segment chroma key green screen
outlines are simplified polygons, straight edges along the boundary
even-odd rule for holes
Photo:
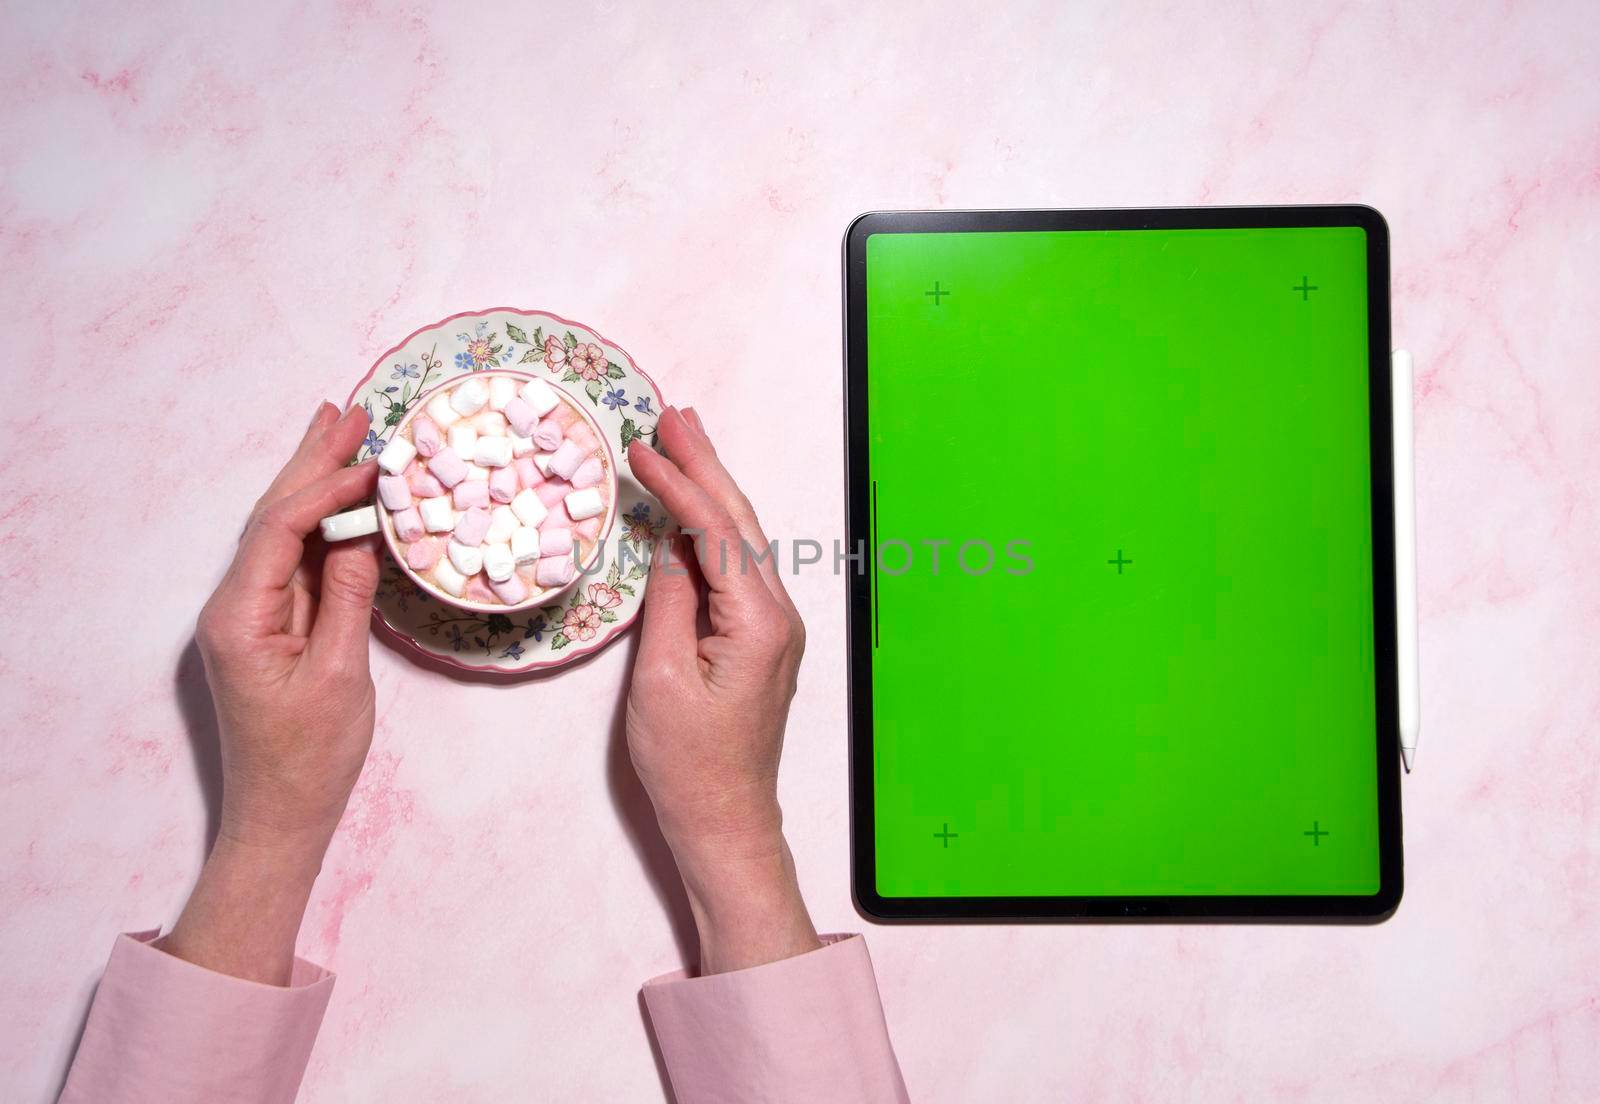
[[[886,897],[1282,895],[1372,895],[1380,888],[1369,409],[1366,230],[1357,225],[1284,228],[872,234],[866,241],[867,450],[875,513],[871,670],[876,891]]]

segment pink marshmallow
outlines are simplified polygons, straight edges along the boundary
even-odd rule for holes
[[[490,586],[495,595],[504,603],[508,605],[516,605],[526,600],[529,592],[526,584],[519,574],[513,573],[508,579],[502,582],[490,582]]]
[[[549,470],[555,475],[570,481],[578,468],[584,461],[586,454],[573,440],[569,439],[562,443],[549,460]]]
[[[497,503],[509,503],[521,487],[518,468],[509,466],[493,470],[486,484],[488,493]]]
[[[545,481],[533,488],[536,495],[542,503],[548,508],[563,500],[573,489],[570,484],[561,479],[553,478]]]
[[[535,580],[539,586],[545,588],[560,586],[570,582],[577,570],[570,556],[541,558],[537,563]]]
[[[381,475],[377,482],[379,498],[385,508],[392,511],[404,510],[412,505],[412,494],[404,477],[400,475]]]
[[[543,452],[553,452],[561,445],[565,434],[562,426],[557,417],[561,408],[557,407],[557,411],[545,417],[535,428],[531,436],[536,446]]]
[[[454,536],[456,540],[470,547],[475,547],[482,543],[491,523],[491,514],[486,510],[476,506],[467,510],[458,520],[454,529]]]
[[[463,597],[468,600],[480,603],[492,603],[496,600],[496,596],[482,575],[478,574],[471,577],[466,584]]]
[[[473,507],[488,507],[491,499],[489,484],[482,480],[464,480],[453,488],[452,494],[454,507],[460,511]]]
[[[529,437],[540,420],[532,406],[519,396],[515,396],[504,407],[504,416],[518,436]]]
[[[541,529],[539,533],[539,550],[541,557],[562,556],[569,556],[573,547],[573,534],[570,528],[554,527],[549,529]]]
[[[405,553],[407,565],[416,571],[421,572],[429,570],[437,563],[443,553],[443,543],[432,538],[424,538],[408,545]]]
[[[423,498],[440,497],[446,493],[445,487],[431,474],[420,468],[414,470],[408,469],[408,485],[411,492],[416,498]]]
[[[466,478],[468,471],[467,462],[448,446],[443,448],[428,460],[428,469],[445,488],[452,488]]]
[[[603,481],[604,475],[604,466],[598,457],[591,456],[583,462],[573,474],[571,478],[571,483],[575,488],[582,489],[597,485]]]
[[[435,456],[444,446],[444,439],[436,423],[425,415],[419,415],[411,422],[412,440],[418,453],[426,459]]]
[[[579,420],[568,428],[566,435],[568,440],[573,442],[586,453],[592,451],[598,443],[593,432],[585,421]]]
[[[544,481],[544,477],[531,456],[524,456],[514,461],[514,468],[520,484],[523,488],[534,488]]]
[[[392,519],[396,535],[402,542],[411,542],[420,539],[425,534],[425,528],[420,516],[419,510],[412,506],[392,514]]]
[[[598,517],[587,519],[575,526],[575,533],[578,539],[588,542],[592,542],[599,537],[602,520]]]
[[[539,530],[571,527],[574,523],[563,501],[551,505],[545,518],[540,521]]]

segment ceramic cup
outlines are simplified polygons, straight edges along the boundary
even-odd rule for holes
[[[539,589],[529,582],[529,597],[516,605],[477,602],[464,597],[456,597],[420,575],[407,564],[404,549],[395,532],[391,514],[380,502],[322,520],[323,539],[334,542],[381,531],[392,559],[421,591],[454,608],[485,614],[509,614],[552,602],[570,590],[594,564],[614,525],[618,488],[616,458],[604,433],[591,414],[563,388],[555,386],[563,402],[578,414],[596,439],[605,474],[601,485],[607,498],[599,533],[569,582],[556,587]],[[507,369],[492,369],[454,377],[419,395],[394,430],[394,437],[407,436],[412,420],[424,411],[428,402],[439,392],[450,390],[471,378],[488,383],[493,377],[511,377],[522,383],[537,378],[530,373]]]

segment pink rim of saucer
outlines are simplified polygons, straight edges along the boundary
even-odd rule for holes
[[[413,650],[426,659],[467,671],[510,677],[559,667],[600,650],[633,624],[638,615],[639,606],[634,606],[634,613],[625,619],[621,617],[585,646],[574,646],[564,650],[558,658],[509,668],[494,664],[468,664],[450,655],[429,650],[410,633],[391,625],[378,607],[373,606],[373,618],[376,626],[398,644]],[[461,318],[506,313],[527,317],[546,317],[570,328],[582,329],[623,357],[631,369],[648,382],[659,398],[663,393],[652,377],[641,369],[626,351],[589,326],[546,311],[537,311],[507,307],[460,312],[418,328],[380,355],[369,370],[354,386],[344,405],[348,408],[391,356],[399,352],[421,333],[436,329]],[[620,465],[616,470],[619,487],[621,479]],[[607,540],[611,533],[607,530],[600,539]],[[577,582],[581,586],[584,579],[581,575]]]
[[[398,539],[394,532],[391,512],[377,502],[380,524],[390,556],[417,586],[443,604],[474,613],[504,615],[523,612],[562,599],[584,578],[583,570],[591,566],[614,528],[620,480],[616,458],[601,426],[562,388],[563,400],[577,412],[595,435],[604,453],[610,481],[606,515],[590,555],[573,579],[559,587],[543,591],[516,605],[480,603],[441,593],[438,587],[423,580],[402,557],[397,547]],[[461,374],[442,381],[416,397],[411,408],[395,427],[396,438],[425,407],[424,397],[436,394],[442,389],[457,385],[469,375],[479,378],[510,376],[523,380],[541,378],[523,370],[501,368]]]

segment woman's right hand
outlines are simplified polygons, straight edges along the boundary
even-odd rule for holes
[[[696,539],[681,537],[658,542],[644,606],[641,641],[627,704],[626,727],[631,759],[655,807],[663,834],[673,850],[700,933],[702,974],[741,969],[815,949],[820,945],[798,889],[775,789],[784,729],[804,645],[804,626],[779,577],[775,558],[745,558],[740,542],[762,553],[768,545],[752,507],[720,460],[697,414],[668,407],[659,420],[657,434],[671,460],[636,440],[628,452],[634,475]],[[699,636],[700,590],[704,584],[710,634]]]

